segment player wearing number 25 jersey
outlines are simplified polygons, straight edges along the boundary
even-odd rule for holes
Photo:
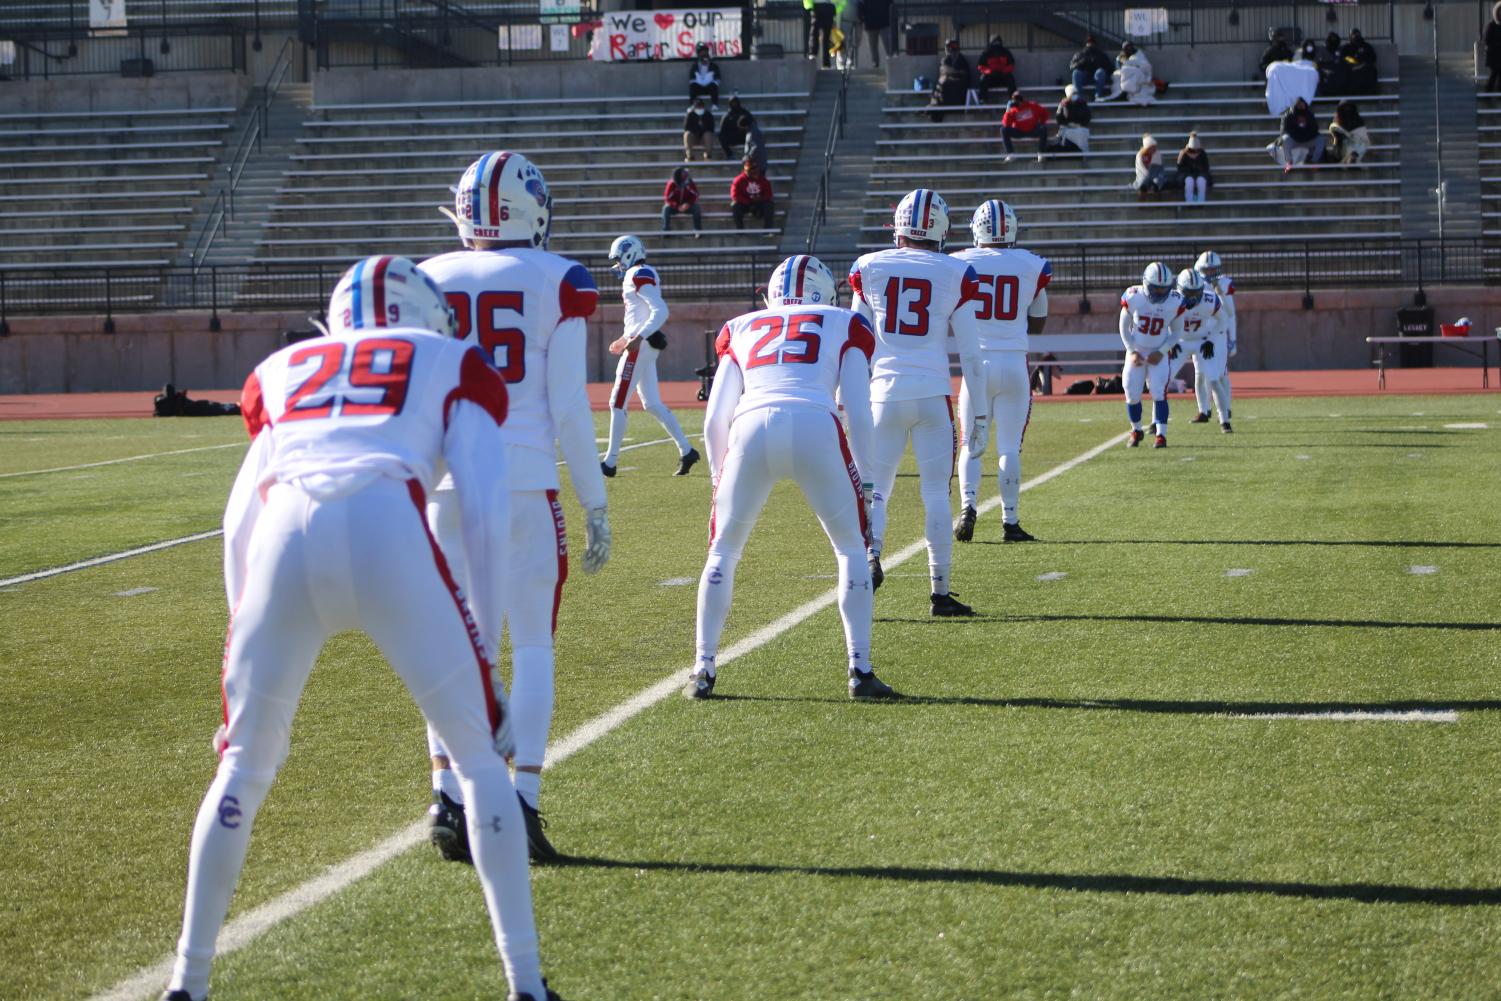
[[[975,268],[980,294],[963,308],[974,311],[983,355],[988,408],[998,456],[998,477],[1003,509],[1003,542],[1016,542],[1033,540],[1019,525],[1020,452],[1031,409],[1030,375],[1026,360],[1029,334],[1042,332],[1048,313],[1047,287],[1051,279],[1051,263],[1036,254],[1015,246],[1019,220],[1005,201],[989,200],[981,203],[970,220],[974,246],[951,255]],[[958,541],[969,542],[973,535],[981,475],[980,459],[966,455],[960,462],[959,475],[962,510],[953,534]],[[965,385],[960,395],[961,426],[970,426],[973,404]]]
[[[870,449],[869,360],[875,344],[867,321],[852,311],[837,307],[834,275],[815,257],[800,255],[786,259],[772,275],[765,294],[768,308],[733,318],[722,327],[716,342],[718,364],[705,415],[706,446],[715,488],[708,555],[698,590],[696,663],[683,694],[695,699],[711,696],[716,678],[715,660],[721,633],[730,608],[736,567],[750,533],[775,483],[786,478],[796,482],[818,517],[835,550],[839,569],[839,606],[847,644],[849,693],[854,698],[887,697],[895,693],[875,676],[869,661],[873,590],[865,560],[866,520],[860,473]],[[853,454],[836,412],[836,388],[849,421]]]
[[[546,995],[540,974],[521,816],[502,757],[512,750],[509,713],[490,658],[501,625],[500,579],[509,563],[503,526],[509,501],[499,427],[506,418],[507,387],[478,350],[450,339],[451,315],[436,287],[404,258],[378,257],[359,262],[340,280],[328,308],[331,335],[286,347],[258,365],[243,387],[242,412],[253,441],[233,488],[224,518],[225,583],[232,611],[223,667],[224,724],[216,738],[221,762],[196,819],[191,845],[184,924],[166,998],[199,1001],[207,995],[215,943],[246,856],[255,816],[287,754],[294,712],[319,650],[331,634],[349,629],[365,630],[397,672],[454,758],[476,821],[470,842],[514,993],[540,1001]],[[462,505],[461,541],[473,581],[466,600],[429,535],[423,512],[426,494],[445,465]]]
[[[871,392],[875,439],[869,473],[873,488],[870,565],[876,587],[885,576],[880,563],[886,524],[886,508],[909,435],[919,470],[931,584],[931,610],[934,615],[970,615],[974,612],[949,593],[953,541],[950,535],[949,483],[953,475],[957,440],[953,418],[947,335],[952,329],[958,345],[964,379],[977,403],[970,427],[964,428],[971,452],[977,456],[985,448],[986,397],[974,314],[960,306],[979,293],[976,273],[967,263],[940,252],[949,224],[947,205],[935,191],[920,188],[903,197],[895,212],[895,248],[861,256],[852,266],[849,279],[855,299],[853,307],[872,321],[876,339]]]
[[[1169,353],[1182,335],[1183,299],[1175,289],[1173,276],[1162,262],[1153,262],[1146,267],[1140,285],[1130,287],[1122,294],[1119,318],[1119,334],[1127,352],[1122,375],[1131,430],[1127,443],[1128,447],[1138,447],[1142,439],[1142,399],[1144,383],[1150,390],[1154,406],[1154,448],[1165,448],[1168,417],[1167,384],[1171,367]]]
[[[513,552],[503,594],[513,665],[512,699],[516,718],[516,780],[535,861],[555,858],[538,816],[541,770],[553,704],[553,638],[567,565],[567,542],[555,456],[560,446],[578,502],[587,514],[588,547],[582,563],[586,573],[596,572],[608,558],[609,542],[604,481],[595,456],[593,424],[585,384],[586,319],[596,308],[599,294],[586,268],[543,249],[551,204],[541,172],[518,153],[489,153],[470,166],[457,185],[455,218],[466,249],[430,259],[419,267],[441,287],[455,313],[458,336],[480,347],[506,380],[511,402],[510,417],[502,431],[512,493],[510,529]],[[433,840],[445,857],[464,861],[466,855],[457,789],[439,743],[429,734],[434,767]],[[458,515],[449,493],[439,488],[430,513],[435,533],[447,553],[458,538]],[[453,558],[463,580],[463,559]]]

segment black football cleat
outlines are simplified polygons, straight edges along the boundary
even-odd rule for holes
[[[1227,434],[1233,433],[1232,424],[1227,420],[1221,423],[1221,427],[1222,433]]]
[[[1157,434],[1154,439],[1153,448],[1158,449],[1167,448],[1167,440],[1163,434]]]
[[[894,689],[876,677],[873,670],[861,672],[851,667],[848,673],[848,687],[850,699],[886,699],[899,697]]]
[[[940,595],[936,594],[930,595],[930,614],[934,617],[972,617],[975,613],[971,607],[957,600],[957,596],[952,593]]]
[[[680,457],[679,465],[676,471],[673,475],[678,476],[686,476],[694,465],[702,458],[696,449],[691,448],[688,452]]]
[[[187,990],[183,989],[164,991],[159,1001],[195,1001]],[[196,1001],[207,1001],[207,994],[202,997]]]
[[[1127,448],[1135,448],[1139,446],[1144,436],[1144,432],[1140,429],[1132,429],[1129,435],[1126,444]]]
[[[682,690],[684,696],[691,699],[711,699],[717,676],[695,670],[690,675],[689,681]]]
[[[1003,542],[1007,543],[1035,541],[1035,537],[1026,531],[1017,523],[1003,523]]]
[[[976,510],[972,507],[966,505],[962,510],[957,523],[954,528],[953,533],[955,540],[962,542],[970,542],[973,537],[973,532],[977,516]]]
[[[611,478],[616,477],[617,467],[601,461],[600,466],[602,474],[607,478]]]
[[[873,554],[868,556],[868,565],[871,579],[872,593],[879,588],[884,580],[884,573],[879,556]]]
[[[438,850],[444,860],[472,864],[465,814],[463,805],[455,802],[444,793],[435,790],[433,802],[428,811],[430,825],[429,840]]]
[[[544,978],[543,984],[544,984],[545,997],[539,999],[529,993],[512,993],[507,996],[507,1001],[565,1001],[557,993],[547,986]]]
[[[1190,419],[1189,423],[1199,424],[1208,423],[1210,420],[1210,415],[1206,412],[1200,412]]]
[[[557,862],[562,856],[551,844],[544,832],[546,823],[539,810],[531,806],[518,794],[518,800],[525,823],[530,859],[534,862]]]

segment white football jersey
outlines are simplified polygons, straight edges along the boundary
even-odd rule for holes
[[[1180,343],[1187,347],[1195,348],[1219,330],[1222,318],[1220,298],[1212,292],[1205,291],[1199,302],[1191,306],[1186,306],[1181,316],[1182,332]]]
[[[958,307],[980,295],[976,270],[963,260],[930,250],[901,247],[866,254],[852,264],[849,280],[857,306],[864,304],[872,314],[876,345],[872,368],[871,398],[873,403],[952,395],[947,336],[952,324],[963,323],[974,329],[974,313]]]
[[[1226,335],[1228,346],[1233,352],[1237,346],[1237,328],[1234,295],[1235,289],[1233,281],[1228,275],[1221,274],[1213,284],[1221,302],[1221,319],[1220,332]]]
[[[734,415],[767,406],[810,405],[836,412],[835,394],[845,353],[852,349],[863,352],[868,362],[876,346],[869,322],[851,310],[825,305],[787,305],[744,314],[724,323],[715,344],[720,366],[731,362],[740,368],[744,387]]]
[[[625,274],[622,281],[622,296],[625,307],[623,328],[627,335],[645,337],[661,329],[668,316],[668,310],[661,294],[661,278],[653,267],[643,263],[630,268]]]
[[[550,339],[560,325],[572,319],[584,320],[595,312],[599,295],[592,277],[582,265],[562,256],[528,247],[491,250],[463,250],[434,257],[418,266],[438,284],[456,315],[457,336],[480,347],[505,380],[510,397],[510,416],[500,433],[507,446],[507,470],[513,490],[546,490],[560,487],[556,462],[556,423],[549,404],[547,369]]]
[[[241,398],[242,415],[251,437],[269,433],[274,451],[259,483],[302,481],[315,494],[321,485],[343,480],[340,494],[373,476],[418,480],[426,493],[439,475],[450,408],[455,400],[471,400],[484,408],[504,427],[508,394],[504,383],[479,351],[470,346],[419,328],[375,327],[299,342],[278,351],[259,364],[245,382]]]
[[[953,252],[951,256],[967,263],[975,269],[979,289],[976,301],[961,308],[972,310],[977,321],[981,348],[987,351],[1027,351],[1028,311],[1036,298],[1051,282],[1051,266],[1048,260],[1022,248],[973,247]]]
[[[1144,288],[1138,285],[1129,288],[1122,294],[1121,307],[1129,316],[1129,324],[1121,335],[1127,349],[1146,354],[1169,348],[1181,337],[1181,324],[1179,320],[1184,311],[1182,297],[1174,288],[1160,304],[1151,302]]]

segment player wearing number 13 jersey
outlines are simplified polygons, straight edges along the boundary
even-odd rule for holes
[[[869,663],[873,589],[865,560],[866,520],[861,475],[870,449],[869,360],[875,344],[867,321],[852,311],[837,307],[834,275],[815,257],[800,255],[786,259],[771,276],[766,293],[767,308],[729,320],[715,341],[718,364],[705,415],[706,448],[715,486],[708,555],[698,589],[696,662],[684,694],[693,699],[711,696],[716,678],[715,657],[731,602],[736,567],[750,533],[774,484],[786,478],[796,482],[818,517],[835,550],[839,571],[839,606],[847,645],[849,694],[854,698],[891,697],[894,691],[876,677]],[[836,388],[849,421],[851,449],[836,413]]]
[[[567,546],[556,459],[560,445],[578,501],[587,514],[587,549],[582,562],[586,574],[596,572],[608,558],[610,544],[604,482],[595,456],[593,424],[585,384],[586,319],[596,308],[599,294],[586,268],[544,249],[552,205],[542,173],[520,154],[501,152],[484,155],[467,169],[457,186],[454,217],[466,249],[430,259],[420,266],[443,290],[456,318],[457,336],[480,346],[507,382],[511,416],[502,430],[512,490],[511,536],[513,556],[505,584],[505,617],[511,645],[517,748],[514,766],[534,860],[550,860],[556,855],[543,832],[538,811],[541,769],[553,704],[553,638],[567,565]],[[446,858],[466,860],[460,800],[442,746],[429,732],[434,769],[433,840]],[[430,513],[435,533],[447,553],[457,536],[458,516],[451,494],[439,487]]]
[[[894,218],[895,248],[864,255],[854,262],[849,275],[856,310],[871,320],[877,342],[873,363],[871,395],[875,435],[869,473],[873,491],[869,564],[876,587],[885,577],[880,563],[887,516],[886,508],[909,435],[919,472],[931,582],[931,612],[935,615],[973,615],[973,610],[956,600],[949,588],[953,540],[950,534],[950,481],[954,472],[957,444],[952,405],[947,336],[951,330],[957,340],[964,380],[977,404],[965,431],[969,450],[976,458],[985,449],[988,396],[985,392],[974,310],[961,307],[980,293],[976,273],[969,264],[940,252],[950,223],[946,203],[935,191],[917,188],[899,202]]]

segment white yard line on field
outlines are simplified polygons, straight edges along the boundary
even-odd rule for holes
[[[1453,723],[1458,721],[1458,712],[1453,709],[1417,710],[1337,710],[1302,712],[1226,713],[1221,717],[1239,720],[1278,720],[1348,722],[1374,721],[1379,722],[1394,722]]]
[[[395,833],[369,849],[328,869],[321,875],[228,922],[220,933],[216,950],[219,956],[238,950],[282,922],[342,891],[390,860],[426,840],[427,822],[425,818]],[[684,685],[688,668],[683,667],[553,743],[546,752],[545,767],[554,766],[586,748],[637,715],[666,699]],[[720,651],[716,663],[723,665],[762,647],[836,602],[837,590],[830,590]],[[89,1001],[139,1001],[163,989],[171,973],[174,958],[169,956],[148,967],[141,968],[106,991],[94,995]],[[1126,438],[1124,432],[1022,484],[1023,491],[1042,485],[1113,448]],[[926,550],[921,538],[889,557],[885,565],[894,567]],[[1001,503],[998,495],[979,505],[979,514],[993,509]]]
[[[0,479],[86,469],[138,461],[160,457],[236,447],[248,447],[248,441],[174,450],[66,466],[5,473],[0,473]]]

